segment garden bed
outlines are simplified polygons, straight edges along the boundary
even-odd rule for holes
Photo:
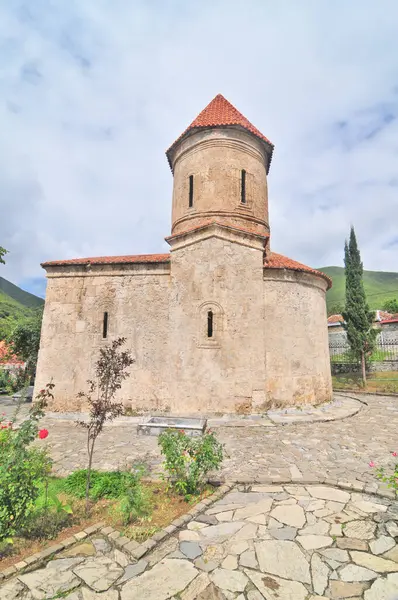
[[[0,546],[0,572],[30,556],[59,543],[91,525],[100,521],[118,530],[125,536],[140,543],[144,542],[158,531],[168,526],[172,521],[188,512],[196,504],[213,493],[214,487],[207,485],[200,495],[190,497],[188,500],[172,491],[165,482],[142,481],[141,486],[145,508],[143,508],[144,515],[134,518],[132,522],[126,524],[118,509],[120,502],[118,498],[102,498],[92,503],[89,516],[86,516],[84,499],[65,493],[63,489],[66,478],[50,478],[47,492],[50,496],[55,493],[61,504],[73,513],[65,513],[65,523],[58,531],[49,536],[30,539],[26,537],[16,536],[13,540],[13,544],[8,546],[1,556]],[[40,507],[43,502],[43,493],[35,503]]]

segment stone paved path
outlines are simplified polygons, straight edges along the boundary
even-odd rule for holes
[[[225,445],[227,456],[223,465],[222,474],[232,481],[254,481],[260,478],[287,478],[304,476],[307,480],[311,476],[351,481],[374,482],[374,474],[367,464],[372,460],[379,464],[384,464],[391,459],[390,453],[398,448],[398,397],[362,396],[368,405],[363,407],[358,414],[342,420],[323,422],[282,424],[263,427],[246,425],[238,427],[216,426],[218,437]],[[94,461],[96,468],[113,469],[136,462],[144,462],[153,476],[158,473],[161,460],[156,437],[137,436],[135,425],[108,426],[97,442]],[[56,473],[65,474],[86,466],[85,433],[73,424],[57,420],[46,419],[44,424],[51,431],[47,440],[56,464]]]
[[[108,541],[96,535],[91,539],[67,550],[62,557],[48,563],[46,567],[14,578],[0,587],[0,600],[42,600],[61,596],[68,600],[236,600],[312,600],[350,598],[354,600],[398,600],[398,502],[321,485],[291,485],[238,487],[216,502],[181,531],[172,536],[135,564],[120,550],[112,548]]]

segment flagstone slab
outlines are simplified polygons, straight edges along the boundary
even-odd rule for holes
[[[387,507],[385,505],[372,502],[363,500],[359,500],[361,501],[356,501],[352,502],[352,505],[364,513],[368,514],[380,512],[385,512],[387,511]]]
[[[262,595],[257,598],[266,598],[266,600],[305,600],[308,596],[308,591],[302,583],[297,581],[290,581],[271,575],[265,575],[257,571],[246,569],[245,572],[252,582],[260,592]],[[256,596],[252,596],[252,598],[256,598]]]
[[[360,583],[351,583],[342,581],[332,580],[330,583],[330,589],[332,597],[338,599],[352,598],[356,596],[361,596],[365,588],[366,584]]]
[[[297,541],[302,545],[304,549],[309,550],[324,548],[329,546],[333,544],[333,538],[328,536],[318,535],[303,535],[297,537]]]
[[[16,579],[5,582],[0,588],[0,600],[32,600],[32,595],[27,591],[25,586],[21,582]]]
[[[271,498],[267,498],[257,503],[252,503],[245,507],[240,509],[236,509],[234,516],[234,520],[237,521],[241,520],[261,514],[268,513],[271,508],[273,501]]]
[[[271,536],[275,539],[284,540],[294,540],[296,536],[297,532],[297,529],[292,527],[281,527],[283,528],[275,529],[270,529],[269,532]]]
[[[124,571],[116,562],[105,556],[98,556],[87,560],[73,569],[74,574],[85,582],[88,586],[96,591],[101,592],[108,590],[111,586],[114,583],[123,575]]]
[[[190,559],[194,559],[198,557],[202,554],[202,549],[200,545],[196,542],[186,541],[182,541],[180,544],[179,549],[180,547],[180,552],[184,554],[185,556],[186,557]]]
[[[342,568],[339,573],[341,581],[352,582],[357,582],[370,581],[378,577],[377,573],[367,568],[352,564],[350,564]]]
[[[347,503],[350,499],[350,494],[342,490],[336,488],[325,486],[311,486],[306,488],[310,495],[315,498],[334,501],[343,503]]]
[[[79,600],[93,600],[101,600],[104,598],[104,594],[101,594],[87,588],[82,588],[78,593]],[[118,600],[119,596],[117,590],[108,590],[106,593],[106,600]]]
[[[397,600],[398,596],[398,573],[394,574],[388,575],[386,579],[379,579],[373,583],[370,589],[365,591],[364,600]]]
[[[376,525],[374,522],[367,520],[359,520],[355,521],[348,522],[343,530],[344,536],[363,540],[372,540],[375,536]]]
[[[346,537],[342,537],[335,540],[338,548],[350,550],[367,551],[368,549],[368,545],[366,541],[353,538]]]
[[[239,571],[232,571],[220,568],[214,571],[210,574],[210,578],[214,584],[222,590],[225,590],[233,592],[243,592],[247,584],[248,580],[245,574]]]
[[[297,528],[301,528],[305,525],[306,521],[305,514],[303,508],[298,505],[288,505],[286,506],[278,506],[270,512],[271,517],[284,524],[293,527]]]
[[[262,572],[272,574],[287,579],[297,581],[304,583],[310,583],[311,580],[308,561],[296,543],[291,541],[267,540],[255,543],[256,552],[260,568]]]
[[[389,536],[384,536],[384,535],[369,543],[370,550],[373,554],[378,555],[382,554],[393,548],[395,545],[394,539]]]
[[[51,598],[61,592],[71,591],[79,586],[81,583],[80,579],[71,571],[57,571],[56,569],[48,568],[43,568],[18,576],[18,579],[30,589],[32,600],[42,600],[46,598]]]
[[[388,573],[397,571],[397,563],[394,562],[369,553],[354,551],[350,552],[352,560],[355,564],[359,565],[380,573]]]
[[[309,525],[305,527],[299,531],[299,535],[326,535],[328,532],[329,534],[330,524],[325,521],[321,520],[319,521],[313,525]]]
[[[341,563],[347,562],[350,560],[349,553],[345,550],[337,548],[329,548],[327,549],[319,551],[321,555],[329,559],[340,562]]]
[[[246,550],[245,552],[241,554],[239,561],[240,566],[249,568],[254,569],[258,569],[258,563],[255,552],[254,550]]]
[[[398,523],[393,521],[388,521],[386,524],[386,528],[390,536],[394,537],[398,537]]]
[[[394,548],[393,548],[384,554],[383,553],[383,558],[394,561],[398,563],[398,545],[395,545]]]
[[[210,582],[208,574],[204,572],[202,572],[195,578],[181,594],[181,600],[196,600],[201,593],[209,586]]]
[[[164,559],[148,571],[127,582],[121,589],[121,600],[166,600],[183,591],[199,573],[199,572],[190,561],[186,560],[170,559]]]
[[[200,533],[202,540],[223,541],[227,539],[236,533],[245,526],[245,522],[233,521],[235,522],[224,523],[214,526],[210,526],[201,530]]]
[[[312,580],[314,591],[319,595],[323,594],[328,584],[328,576],[330,571],[326,564],[321,560],[320,556],[316,553],[314,553],[311,558],[311,566]]]

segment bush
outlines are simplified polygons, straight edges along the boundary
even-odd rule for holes
[[[104,498],[112,499],[119,498],[125,495],[127,490],[135,489],[140,482],[141,472],[133,473],[119,471],[107,472],[91,471],[90,484],[90,498],[95,501]],[[84,498],[86,489],[87,469],[77,471],[66,477],[63,483],[63,490],[67,493],[78,498]]]
[[[32,448],[31,443],[38,437],[43,440],[48,434],[47,429],[39,432],[38,421],[44,414],[44,409],[47,403],[47,399],[52,396],[51,391],[54,384],[48,384],[46,390],[42,390],[30,410],[28,417],[17,430],[13,427],[13,421],[7,422],[0,416],[0,541],[9,539],[24,525],[34,509],[34,505],[39,493],[40,482],[46,478],[51,468],[51,461],[47,454],[46,449]]]
[[[200,437],[189,437],[181,430],[172,430],[164,433],[159,436],[158,442],[161,448],[162,453],[165,457],[164,467],[168,474],[169,480],[171,484],[178,493],[187,496],[200,493],[206,482],[208,473],[212,470],[219,468],[223,459],[223,446],[216,438],[214,432],[209,432]]]
[[[28,539],[36,539],[40,540],[47,539],[54,539],[62,529],[72,525],[72,513],[64,510],[56,510],[51,507],[47,507],[34,510],[29,515],[24,522],[22,527],[18,531],[18,535]]]

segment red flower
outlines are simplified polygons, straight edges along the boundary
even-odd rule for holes
[[[48,435],[49,434],[48,430],[44,429],[43,429],[39,431],[38,435],[40,439],[45,439]]]
[[[369,464],[370,467],[374,467],[375,465],[376,464],[372,461],[370,461]]]
[[[396,457],[397,456],[397,452],[395,450],[392,454],[392,456]]]

